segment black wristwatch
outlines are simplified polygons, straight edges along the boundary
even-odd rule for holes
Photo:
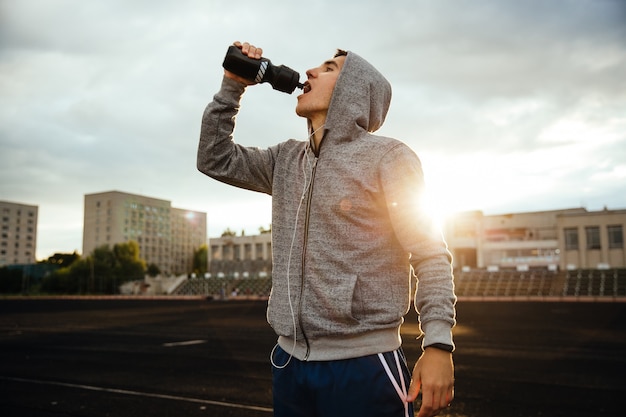
[[[442,343],[434,343],[424,347],[424,349],[431,347],[434,348],[441,350],[447,351],[447,352],[451,353],[454,351],[454,347],[455,346]]]

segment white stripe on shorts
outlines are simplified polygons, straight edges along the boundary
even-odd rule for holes
[[[405,381],[402,370],[400,364],[400,360],[397,351],[393,351],[394,356],[397,367],[398,372],[400,381],[400,386],[391,371],[382,353],[378,353],[378,356],[385,370],[397,393],[400,399],[403,401],[405,410],[405,417],[410,417],[408,411],[409,409],[407,399],[407,389]]]

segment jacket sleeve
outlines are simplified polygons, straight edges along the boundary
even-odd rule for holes
[[[381,159],[380,180],[383,185],[387,207],[395,234],[402,247],[409,253],[411,266],[417,278],[417,289],[415,295],[415,305],[419,315],[421,329],[424,334],[423,346],[442,344],[454,347],[451,330],[455,323],[455,310],[456,298],[454,290],[451,256],[439,227],[429,213],[425,193],[425,186],[421,164],[417,156],[409,147],[401,143],[390,151]]]
[[[197,158],[197,167],[199,171],[219,181],[238,187],[268,194],[272,194],[272,179],[275,156],[278,151],[278,146],[267,149],[261,149],[253,147],[245,147],[235,143],[233,139],[233,133],[241,99],[245,91],[245,85],[224,76],[221,88],[208,105],[203,114]]]

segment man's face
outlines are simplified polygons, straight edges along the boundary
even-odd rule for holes
[[[325,121],[328,109],[336,82],[345,61],[346,56],[340,56],[324,62],[323,64],[306,72],[307,78],[303,92],[298,98],[298,102],[296,108],[296,112],[299,116],[308,118],[315,125],[321,126]]]

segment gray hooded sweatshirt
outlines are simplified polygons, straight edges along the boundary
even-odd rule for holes
[[[245,89],[244,85],[225,77],[220,90],[206,109],[203,117],[197,161],[198,169],[210,177],[235,186],[272,195],[272,238],[273,256],[272,289],[268,303],[267,319],[278,336],[278,345],[301,360],[332,360],[358,357],[397,349],[401,346],[400,327],[410,306],[412,273],[418,277],[415,299],[426,346],[437,343],[453,345],[451,331],[455,323],[455,301],[450,254],[440,233],[422,209],[424,184],[420,161],[409,147],[397,140],[371,134],[383,124],[391,99],[391,88],[388,82],[373,66],[356,54],[349,51],[333,92],[319,150],[315,152],[308,141],[289,140],[267,149],[244,147],[233,142],[233,132],[240,101]]]

